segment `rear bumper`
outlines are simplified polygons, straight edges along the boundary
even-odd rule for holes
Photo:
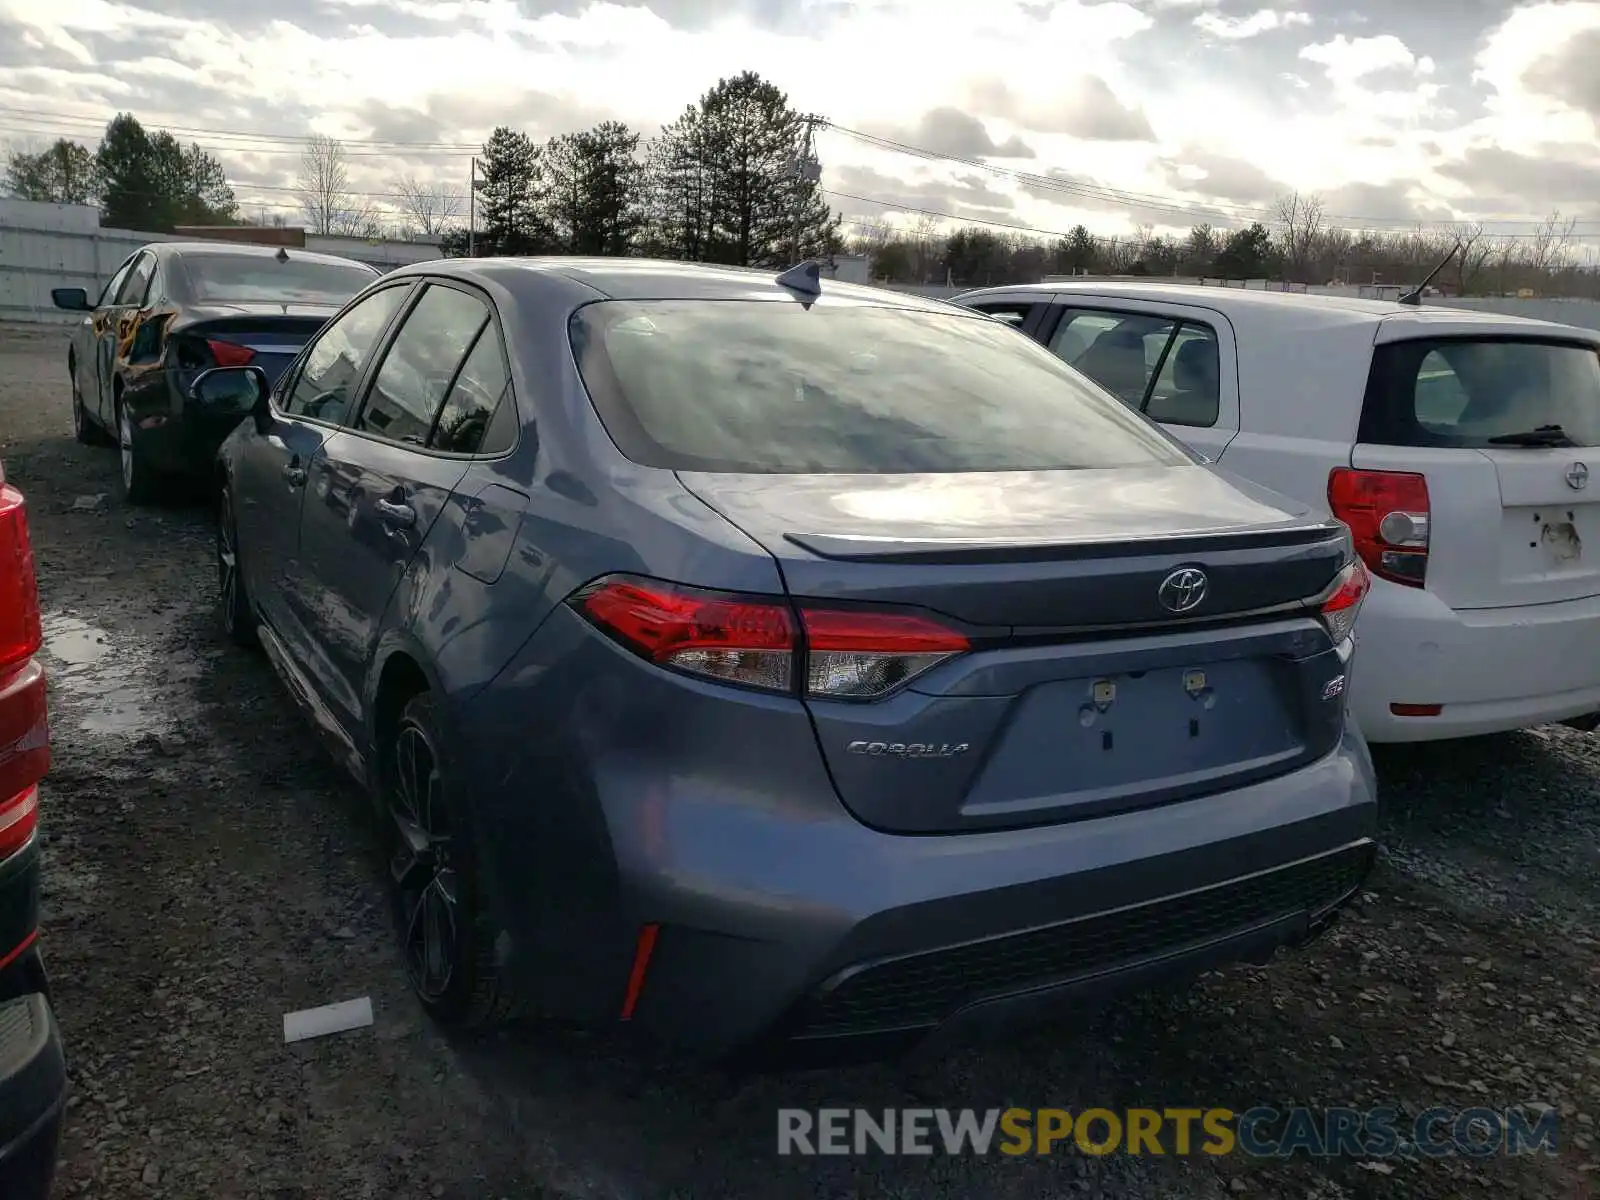
[[[777,1048],[824,1060],[989,1016],[1052,1010],[1071,996],[1137,986],[1157,975],[1262,955],[1304,937],[1351,896],[1371,866],[1377,811],[1370,757],[1351,726],[1336,752],[1287,776],[1206,798],[1054,826],[945,836],[888,835],[865,827],[842,811],[821,771],[793,773],[791,795],[768,800],[720,794],[702,778],[631,777],[626,787],[602,788],[611,860],[585,875],[610,879],[615,895],[599,906],[564,890],[531,907],[508,872],[527,880],[540,864],[520,839],[501,839],[499,879],[514,971],[554,1010],[589,1021],[618,1022],[644,924],[659,926],[630,1018],[634,1025],[692,1054],[711,1057]],[[569,869],[578,870],[576,845],[565,842]]]
[[[47,1200],[55,1172],[60,1128],[67,1098],[67,1078],[65,1057],[53,1011],[46,997],[33,993],[0,1005],[0,1195],[9,1200]]]
[[[1351,678],[1351,708],[1369,741],[1382,743],[1434,740],[1504,732],[1600,711],[1600,597],[1554,604],[1455,612],[1430,593],[1377,580],[1365,604],[1356,630],[1359,648]],[[1395,716],[1390,704],[1442,704],[1440,715],[1429,717]]]
[[[162,473],[176,476],[205,477],[211,472],[218,449],[242,418],[237,413],[214,413],[187,397],[187,389],[200,372],[168,368],[165,373],[164,395],[156,396],[153,390],[150,399],[131,400],[130,416],[135,423],[134,438],[139,452],[153,468]]]

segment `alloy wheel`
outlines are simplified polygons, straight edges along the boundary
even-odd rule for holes
[[[133,490],[134,473],[133,433],[126,406],[118,404],[118,424],[122,478],[124,487],[130,494]]]
[[[403,724],[395,740],[391,814],[398,835],[391,870],[399,888],[404,930],[406,968],[413,987],[426,1002],[437,1003],[445,998],[453,985],[460,940],[460,881],[452,860],[450,829],[441,796],[441,780],[436,751],[426,731],[410,722]]]
[[[231,635],[235,630],[237,612],[238,564],[231,494],[225,488],[220,496],[217,538],[218,580],[225,628]]]

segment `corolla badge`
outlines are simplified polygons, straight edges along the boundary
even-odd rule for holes
[[[967,752],[970,748],[969,743],[893,743],[878,741],[857,740],[849,743],[847,749],[849,753],[872,756],[892,757],[901,759],[924,758],[950,758]]]
[[[1161,583],[1158,589],[1158,599],[1164,608],[1175,614],[1187,613],[1198,607],[1207,595],[1208,581],[1204,572],[1194,567],[1181,567],[1170,572]]]
[[[1586,463],[1580,461],[1572,464],[1565,473],[1565,480],[1573,490],[1581,490],[1585,488],[1589,480],[1589,470]]]

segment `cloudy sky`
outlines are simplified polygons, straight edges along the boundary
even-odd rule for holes
[[[401,173],[466,181],[470,148],[499,123],[545,137],[616,117],[650,134],[722,76],[753,68],[786,90],[795,106],[876,141],[826,128],[817,143],[834,205],[851,216],[915,209],[1056,233],[1080,222],[1106,235],[1146,222],[1173,228],[1265,218],[1276,197],[1293,189],[1318,194],[1339,223],[1375,229],[1474,218],[1504,232],[1530,231],[1553,210],[1581,219],[1580,236],[1600,242],[1600,3],[1493,0],[1107,0],[628,0],[0,0],[0,139],[39,147],[62,133],[90,140],[117,109],[201,143],[221,158],[243,201],[289,213],[300,138],[317,131],[347,140],[359,189],[383,198]],[[899,151],[885,142],[988,164],[988,169]]]

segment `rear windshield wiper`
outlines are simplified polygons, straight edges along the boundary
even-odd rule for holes
[[[1488,444],[1533,447],[1562,447],[1577,446],[1576,442],[1566,434],[1563,427],[1557,424],[1539,426],[1533,429],[1491,437],[1487,439]]]

